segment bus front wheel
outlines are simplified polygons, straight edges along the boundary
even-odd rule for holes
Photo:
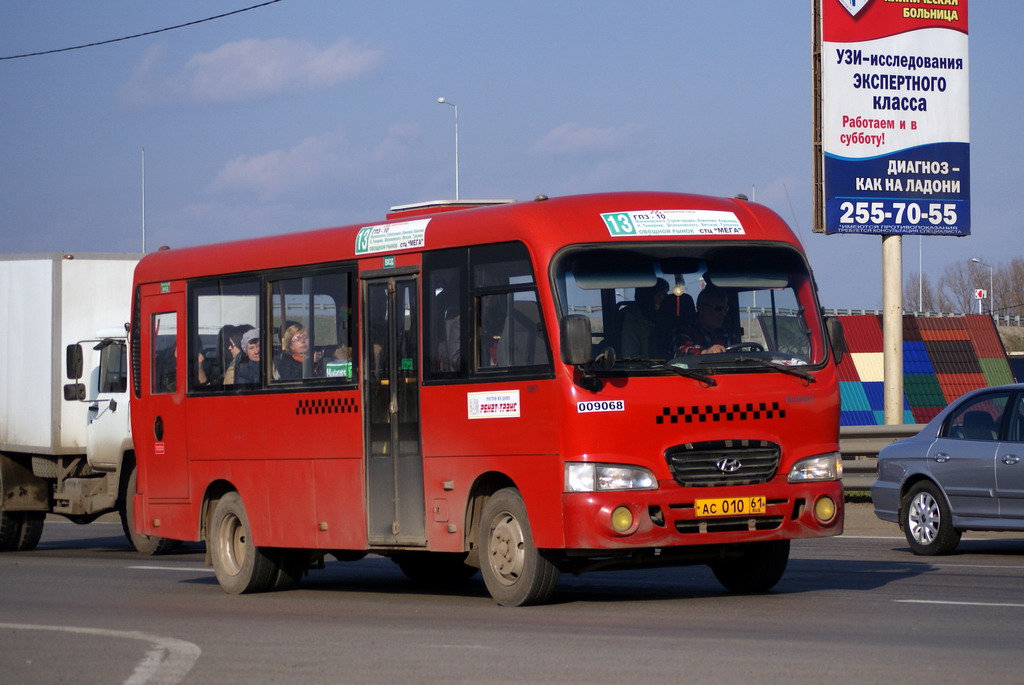
[[[483,508],[479,539],[481,573],[488,591],[498,604],[505,606],[521,606],[545,603],[554,592],[559,573],[556,556],[551,550],[538,550],[534,544],[525,507],[520,493],[514,488],[505,488],[492,495]]]
[[[223,589],[230,594],[240,594],[260,592],[270,589],[277,579],[279,570],[278,565],[268,551],[253,544],[247,515],[240,496],[235,492],[229,492],[218,501],[211,518],[208,546],[217,580]]]
[[[778,583],[785,571],[788,561],[790,545],[789,540],[745,543],[741,545],[742,551],[739,557],[713,563],[711,568],[716,578],[727,590],[737,593],[751,593],[766,592]]]

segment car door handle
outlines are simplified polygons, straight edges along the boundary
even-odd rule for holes
[[[950,455],[946,453],[936,453],[933,458],[936,462],[943,463],[949,461]]]
[[[1005,465],[1012,465],[1016,464],[1020,461],[1020,457],[1016,455],[1009,454],[1003,456],[1002,461]]]

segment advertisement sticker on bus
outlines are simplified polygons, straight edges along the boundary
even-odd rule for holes
[[[503,391],[475,392],[467,393],[468,409],[468,419],[496,418],[520,418],[520,397],[519,390]]]
[[[724,235],[741,235],[745,233],[741,223],[733,212],[709,210],[676,210],[648,210],[605,213],[601,215],[612,237],[659,236]]]
[[[409,221],[361,227],[357,234],[355,244],[355,251],[357,255],[391,251],[423,248],[425,243],[425,233],[429,218]]]

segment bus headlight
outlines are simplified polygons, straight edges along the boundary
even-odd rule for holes
[[[652,473],[644,468],[622,465],[569,462],[565,468],[565,492],[583,492],[657,489],[657,483]]]
[[[841,456],[839,452],[835,452],[803,459],[795,463],[789,472],[788,479],[789,483],[813,481],[828,481],[841,479],[843,472]]]

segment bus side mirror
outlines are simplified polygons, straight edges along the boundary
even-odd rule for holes
[[[589,363],[593,360],[592,349],[592,333],[590,319],[583,315],[576,314],[564,316],[560,322],[560,333],[561,359],[564,363],[576,366]]]
[[[80,344],[69,344],[66,349],[66,368],[67,366],[66,377],[70,380],[77,380],[82,377],[83,367],[83,352]]]
[[[825,322],[827,332],[836,364],[839,364],[848,350],[842,324],[837,317],[826,317]]]

